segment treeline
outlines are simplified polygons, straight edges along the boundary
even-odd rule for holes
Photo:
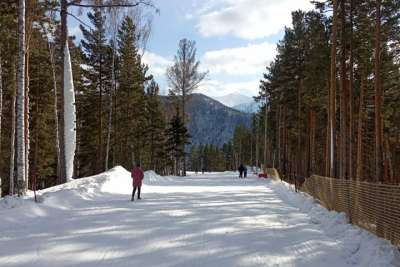
[[[256,123],[255,115],[250,129],[242,125],[238,125],[235,129],[233,137],[231,141],[222,145],[222,147],[214,145],[205,145],[191,146],[188,158],[189,162],[190,171],[218,172],[227,171],[236,171],[241,164],[254,167],[259,165],[262,160],[263,146],[259,145],[262,139],[257,137],[255,133],[258,126]]]
[[[268,102],[258,114],[262,125],[267,125],[266,159],[268,164],[274,164],[283,174],[304,177],[313,174],[342,178],[391,183],[400,181],[400,12],[400,1],[362,0],[334,0],[316,4],[317,10],[308,12],[297,11],[292,14],[292,27],[285,29],[285,34],[277,47],[278,55],[268,68],[261,83],[259,100]],[[258,131],[261,135],[265,127],[261,126]]]
[[[73,178],[84,177],[99,173],[117,165],[130,169],[138,160],[145,169],[153,169],[162,174],[177,172],[184,157],[184,145],[190,141],[178,103],[175,116],[166,116],[159,98],[159,87],[142,60],[144,45],[151,29],[151,21],[141,13],[143,6],[153,12],[153,5],[148,1],[111,1],[100,1],[90,5],[80,1],[61,1],[61,7],[59,1],[26,1],[21,0],[18,4],[14,1],[1,1],[0,6],[0,98],[0,173],[3,194],[16,193],[23,194],[26,187],[46,187],[65,182],[66,156],[65,150],[75,152],[73,159]],[[60,9],[65,10],[78,3],[90,21],[79,26],[83,37],[79,42],[72,36],[68,36],[68,46],[62,44],[63,35],[66,31],[65,15],[72,16],[67,11],[60,16]],[[24,102],[20,102],[20,77],[24,77]],[[76,100],[66,98],[65,90],[69,85]],[[72,104],[76,110],[76,115],[66,111],[65,104]],[[66,130],[76,134],[76,139],[66,140]],[[69,129],[65,126],[72,118],[76,129]],[[18,103],[24,103],[23,113],[18,113]],[[127,17],[122,6],[131,6]],[[19,64],[21,48],[24,65]],[[17,39],[22,36],[25,41],[23,46]],[[24,69],[23,76],[18,75],[20,69]],[[68,64],[72,65],[72,72],[68,70]],[[67,80],[71,74],[74,80]],[[21,132],[26,133],[21,140]],[[21,150],[25,156],[21,158]],[[21,14],[23,8],[26,14]]]

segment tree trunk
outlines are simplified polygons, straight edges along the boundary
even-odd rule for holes
[[[24,108],[25,116],[24,120],[25,142],[25,183],[26,183],[25,187],[28,188],[29,184],[29,179],[30,175],[29,166],[30,166],[29,162],[30,144],[30,102],[29,96],[30,92],[30,78],[29,74],[30,60],[30,44],[32,36],[33,28],[33,5],[36,5],[31,1],[26,1],[26,31],[25,38],[26,36],[25,47],[25,99]]]
[[[266,100],[265,109],[265,116],[264,135],[264,169],[264,173],[266,173],[267,163],[267,143],[268,137],[267,133],[268,127],[268,110],[267,99],[264,100]]]
[[[29,68],[30,54],[29,45],[29,41],[26,42],[25,65],[25,95],[24,114],[25,112],[24,118],[24,122],[25,142],[24,140],[25,148],[25,178],[26,188],[28,188],[29,178],[29,161],[30,139],[30,134],[29,127],[30,129],[29,120],[30,107],[29,100],[30,85]],[[26,39],[29,40],[29,38]]]
[[[184,126],[186,126],[185,113],[186,92],[185,91],[186,89],[183,90],[182,99],[182,118]],[[185,144],[183,144],[183,171],[182,176],[186,176],[186,157]]]
[[[155,140],[154,134],[152,131],[151,134],[150,139],[151,137],[150,144],[150,168],[151,168],[155,171],[156,171],[155,164],[156,166],[154,159],[155,149],[154,138]]]
[[[97,157],[97,161],[96,168],[98,173],[102,172],[103,164],[103,112],[103,91],[102,64],[102,60],[100,56],[99,75],[99,90],[98,111],[98,138]]]
[[[340,105],[340,150],[339,176],[342,180],[347,178],[347,150],[347,111],[348,107],[347,94],[347,79],[346,56],[346,17],[345,0],[342,0],[341,3],[341,64],[341,71],[340,76],[341,82]]]
[[[278,127],[278,139],[277,137],[278,142],[277,147],[278,145],[278,169],[281,171],[283,169],[282,162],[282,126],[281,128],[282,120],[282,107],[283,106],[279,105],[278,110],[278,117],[277,121]]]
[[[66,171],[66,181],[69,181],[73,179],[74,173],[75,167],[74,169],[76,146],[76,119],[75,98],[75,94],[73,81],[71,61],[68,43],[66,43],[65,50],[64,66],[65,70],[64,77],[64,105],[64,125],[65,133],[64,131],[65,149]]]
[[[283,150],[284,148],[283,156],[283,170],[284,174],[287,174],[288,172],[288,167],[289,151],[288,138],[287,119],[288,109],[287,105],[284,105],[283,110]]]
[[[1,48],[0,51],[0,154],[1,156],[1,151],[2,145],[1,147],[2,141],[2,123],[3,99],[3,89],[2,72],[2,65]],[[0,160],[0,169],[2,168],[1,163],[2,163]],[[2,189],[0,187],[0,193]],[[1,176],[0,178],[1,180]]]
[[[354,0],[350,0],[350,39],[349,37],[350,43],[350,48],[349,55],[350,59],[349,74],[350,78],[348,91],[349,93],[349,115],[348,140],[348,151],[349,149],[348,158],[348,175],[350,179],[354,179],[353,161],[354,135],[354,118],[353,109],[354,95],[353,91],[354,81],[354,67],[353,44],[353,16]]]
[[[15,186],[14,182],[15,178],[14,176],[15,162],[15,135],[16,129],[15,131],[16,125],[16,95],[15,88],[14,88],[12,93],[11,114],[11,131],[10,150],[11,148],[10,155],[10,166],[9,177],[10,187],[9,191],[10,195],[14,195],[15,193]]]
[[[24,195],[26,191],[26,184],[25,161],[25,133],[24,129],[25,119],[25,110],[24,112],[25,104],[25,0],[19,0],[19,12],[18,23],[19,27],[18,34],[19,41],[18,66],[18,75],[17,106],[17,124],[16,128],[17,134],[17,167],[18,195]]]
[[[392,154],[390,148],[392,147],[389,143],[391,142],[387,136],[385,139],[385,154],[384,152],[385,158],[385,175],[386,181],[388,181],[391,183],[395,182],[394,181],[394,174],[392,162]]]
[[[65,87],[64,83],[65,75],[65,64],[63,64],[63,68],[61,74],[61,93],[59,98],[60,102],[59,104],[61,108],[61,112],[59,114],[59,131],[60,153],[60,175],[58,178],[58,184],[62,184],[66,182],[67,177],[66,168],[65,142],[64,133],[65,133],[64,112],[64,95]],[[67,23],[67,0],[61,0],[61,10],[60,14],[61,22],[61,34],[60,38],[61,48],[61,57],[63,61],[65,57],[65,48],[67,41],[68,36]]]
[[[333,0],[333,23],[332,27],[331,48],[331,55],[330,78],[330,97],[329,125],[329,176],[334,177],[336,176],[336,171],[335,173],[336,167],[336,58],[337,36],[337,13],[338,5],[337,0]]]
[[[383,172],[382,168],[383,162],[383,132],[382,109],[382,98],[381,75],[381,0],[376,0],[376,14],[375,37],[375,59],[374,74],[375,76],[374,81],[375,99],[374,97],[375,111],[375,173],[375,181],[383,181]]]
[[[302,106],[302,90],[303,82],[302,77],[299,82],[298,88],[298,92],[297,101],[298,101],[297,106],[298,110],[297,125],[297,132],[298,130],[297,139],[297,144],[296,163],[296,175],[301,176],[302,176],[302,167],[301,169],[302,163],[301,165],[302,158],[301,153],[302,149],[301,148],[302,137],[301,130],[302,132],[301,126],[302,118],[301,114]]]
[[[310,134],[309,139],[310,137],[309,146],[309,164],[308,171],[307,175],[309,176],[313,174],[315,171],[315,149],[316,129],[316,113],[313,108],[310,111],[310,119],[309,117],[310,123]]]
[[[112,59],[112,68],[111,72],[112,76],[112,88],[110,89],[109,100],[109,116],[108,125],[107,136],[106,147],[105,166],[105,170],[106,172],[109,168],[109,155],[110,149],[111,135],[112,129],[113,105],[113,101],[114,93],[116,90],[116,86],[115,67],[116,47],[116,31],[117,31],[116,27],[114,27],[113,36],[113,41],[112,54],[113,52]],[[116,26],[116,22],[114,21],[114,22]]]
[[[51,68],[52,72],[53,86],[53,97],[54,101],[53,108],[54,112],[55,130],[56,136],[55,140],[55,144],[57,159],[57,177],[60,177],[60,144],[59,137],[60,139],[59,130],[58,107],[57,104],[58,103],[57,98],[57,85],[56,72],[54,58],[54,48],[51,47],[51,43],[48,39],[48,46],[50,57]]]
[[[256,135],[255,139],[256,137],[255,148],[255,159],[256,171],[258,174],[259,158],[259,120],[257,115],[256,120]]]
[[[362,179],[363,171],[363,125],[364,109],[364,105],[365,83],[365,75],[363,70],[362,69],[361,76],[361,83],[360,87],[359,106],[358,116],[357,135],[357,146],[356,167],[356,180],[359,181]]]
[[[328,80],[327,82],[328,97],[327,110],[327,120],[328,122],[325,130],[326,130],[325,140],[324,155],[324,162],[323,160],[324,166],[324,175],[327,177],[329,177],[330,171],[330,118],[331,102],[331,96],[330,98],[331,92],[330,87],[330,83]]]
[[[33,176],[36,177],[37,177],[38,166],[39,158],[39,117],[40,119],[39,112],[39,108],[40,98],[39,87],[36,87],[36,99],[35,103],[36,115],[37,116],[35,126],[35,144],[32,170],[31,171]],[[36,184],[31,184],[31,188],[36,188]],[[36,181],[32,180],[31,183],[33,183]]]

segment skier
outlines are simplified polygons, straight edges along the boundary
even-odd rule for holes
[[[243,169],[244,174],[244,178],[248,177],[247,176],[247,167],[244,167],[244,171]]]
[[[239,178],[242,178],[243,177],[243,173],[245,169],[243,165],[244,164],[240,164],[239,169],[238,167],[239,174]]]
[[[131,196],[131,201],[134,201],[134,197],[136,192],[137,189],[138,191],[138,195],[137,199],[141,199],[140,195],[141,193],[142,179],[143,181],[144,175],[143,171],[140,167],[140,163],[138,162],[131,172],[131,176],[133,180],[132,183],[133,187],[132,198]]]

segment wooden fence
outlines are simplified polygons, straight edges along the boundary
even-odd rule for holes
[[[394,245],[400,246],[400,186],[376,183],[361,182],[317,176],[313,175],[305,180],[299,187],[300,190],[307,193],[319,201],[322,205],[328,209],[346,213],[350,222],[375,234],[380,237],[390,240]]]

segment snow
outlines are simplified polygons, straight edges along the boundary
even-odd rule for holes
[[[214,98],[218,101],[229,107],[234,107],[240,105],[247,104],[255,102],[254,101],[251,97],[247,96],[237,93],[232,93],[227,95],[216,97]]]
[[[400,266],[399,252],[387,242],[347,223],[346,217],[342,214],[327,211],[305,195],[294,193],[288,184],[254,177],[238,180],[237,174],[229,172],[204,174],[190,173],[190,177],[162,177],[153,172],[146,172],[142,194],[143,200],[130,202],[131,180],[129,172],[119,166],[107,172],[96,176],[77,180],[39,192],[41,203],[34,204],[31,194],[23,199],[7,198],[0,200],[0,266],[5,267],[27,266],[31,267],[86,266],[164,266],[308,266],[344,266],[383,267]]]
[[[76,145],[76,119],[75,100],[75,96],[73,80],[72,68],[68,42],[66,42],[64,54],[64,116],[64,120],[65,128],[64,132],[65,144],[65,152],[66,168],[67,180],[70,181],[73,176],[74,164],[74,160]]]

